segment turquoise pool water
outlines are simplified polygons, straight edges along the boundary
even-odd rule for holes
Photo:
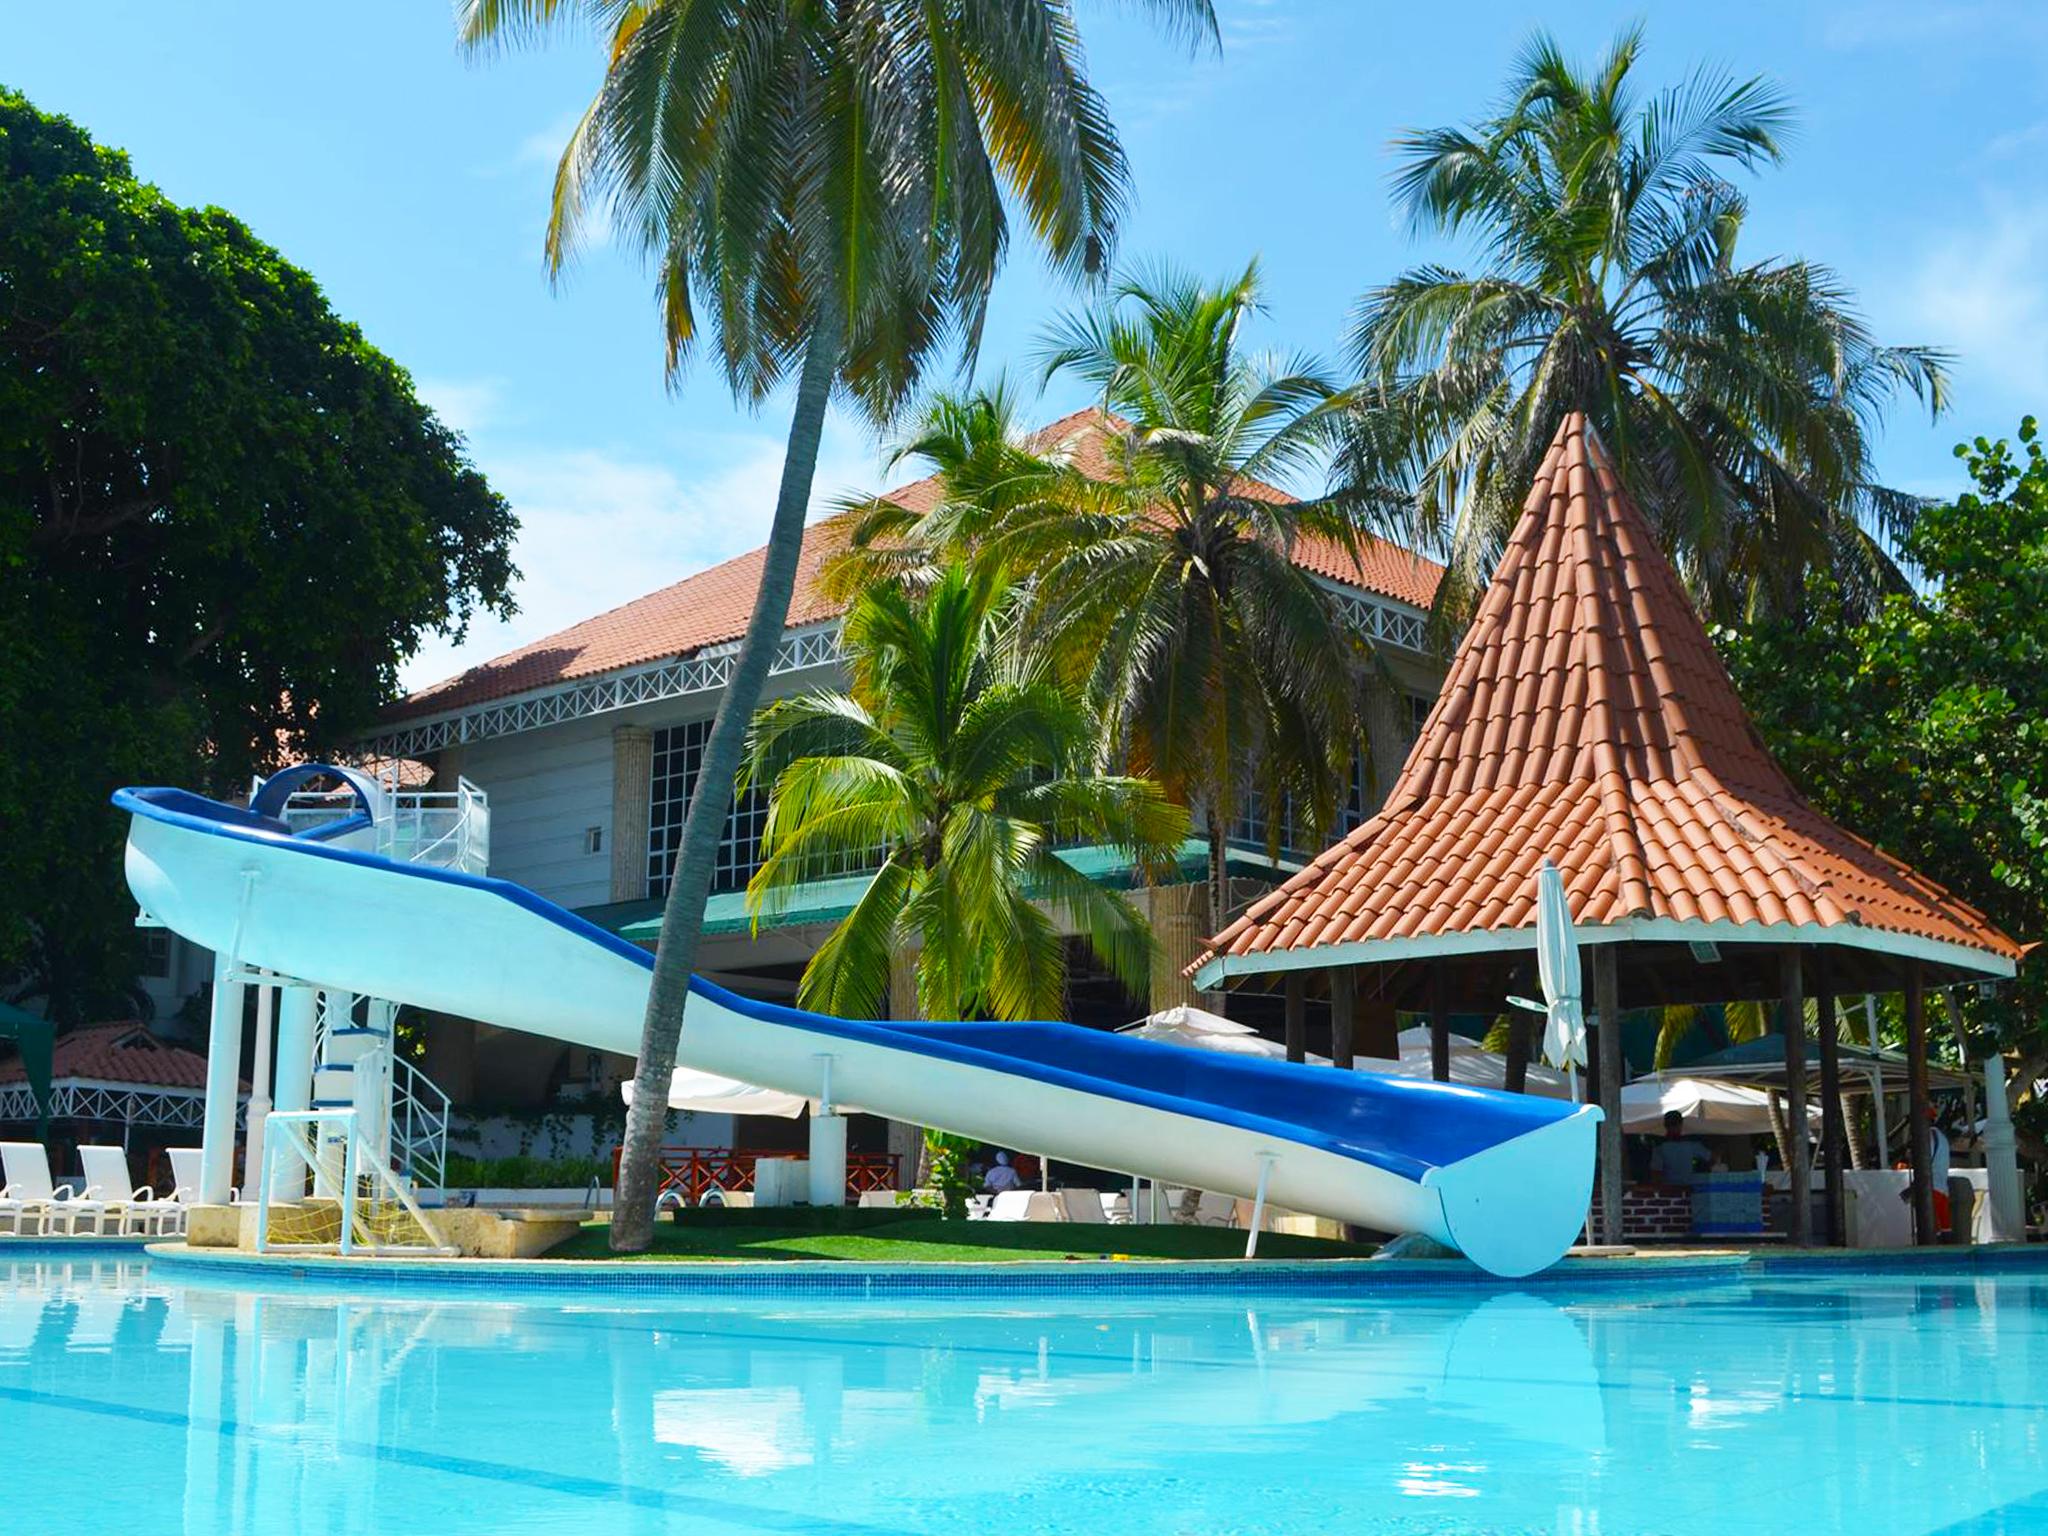
[[[650,1299],[477,1293],[359,1295],[231,1287],[132,1259],[0,1260],[0,1528],[10,1536],[598,1532],[966,1533],[1203,1536],[1394,1532],[2048,1532],[2048,1275],[1993,1271],[1976,1278],[1735,1280],[1692,1287],[1409,1291],[1374,1297],[839,1299]]]

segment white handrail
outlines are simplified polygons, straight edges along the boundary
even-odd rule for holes
[[[447,1138],[452,1100],[430,1077],[394,1052],[391,1058],[395,1068],[392,1080],[392,1140],[401,1157],[402,1173],[416,1187],[442,1189],[446,1182]]]

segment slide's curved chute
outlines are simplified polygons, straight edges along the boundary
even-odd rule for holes
[[[1485,1090],[1214,1053],[1057,1023],[889,1023],[836,1019],[746,999],[696,977],[679,1053],[682,1065],[787,1093],[819,1097],[827,1070],[835,1103],[1093,1167],[1242,1196],[1254,1195],[1264,1170],[1271,1203],[1394,1233],[1422,1233],[1509,1277],[1552,1264],[1578,1236],[1589,1200],[1598,1109]],[[273,802],[245,810],[177,789],[132,788],[113,797],[132,816],[125,870],[143,910],[191,941],[280,975],[628,1055],[637,1053],[652,954],[505,880],[389,860],[337,837],[331,824],[295,834]]]

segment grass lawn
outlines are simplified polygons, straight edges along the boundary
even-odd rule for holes
[[[634,1259],[827,1260],[885,1263],[926,1262],[991,1262],[1110,1257],[1189,1259],[1242,1258],[1245,1233],[1223,1228],[946,1221],[932,1212],[852,1209],[825,1212],[800,1209],[690,1211],[680,1223],[658,1222],[653,1250]],[[1268,1232],[1259,1238],[1260,1259],[1360,1258],[1374,1252],[1373,1246]],[[612,1260],[606,1223],[593,1222],[545,1256],[551,1259]]]

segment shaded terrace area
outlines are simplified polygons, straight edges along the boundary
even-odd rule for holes
[[[1605,1048],[1624,1011],[1672,1004],[1768,1001],[1783,1048],[1787,1120],[1804,1125],[1809,1084],[1806,1006],[1814,1003],[1828,1236],[1840,1240],[1845,1149],[1835,998],[1866,993],[1901,993],[1908,1030],[1912,1196],[1917,1241],[1935,1240],[1928,1129],[1927,994],[1934,988],[2013,975],[2022,950],[1967,904],[1814,811],[1764,750],[1680,582],[1588,422],[1576,412],[1563,421],[1435,706],[1382,810],[1219,933],[1193,970],[1201,988],[1279,982],[1286,988],[1289,1048],[1298,1049],[1309,995],[1331,1000],[1334,1055],[1345,1064],[1360,1037],[1391,1037],[1397,1011],[1429,1016],[1438,1077],[1448,1076],[1451,1014],[1502,1012],[1509,995],[1535,995],[1535,875],[1546,857],[1560,867],[1589,978],[1592,1074],[1603,1109],[1598,1206],[1606,1232],[1621,1230],[1621,1050]],[[1790,1137],[1788,1175],[1795,1190],[1809,1183],[1805,1137]],[[1515,1026],[1508,1086],[1529,1057],[1529,1025]],[[1791,1239],[1811,1241],[1806,1202],[1794,1200]]]

